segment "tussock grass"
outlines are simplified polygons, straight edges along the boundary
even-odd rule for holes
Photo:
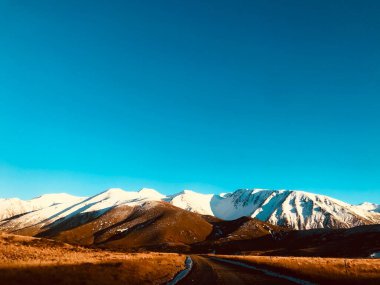
[[[160,284],[165,283],[174,277],[176,273],[184,268],[185,256],[177,254],[149,253],[120,253],[108,251],[87,249],[49,240],[5,234],[0,234],[0,284],[14,285],[23,284],[33,285],[56,284],[89,284],[93,285],[118,284]]]
[[[245,256],[219,255],[216,257],[239,261],[259,267],[264,268],[293,277],[297,277],[302,279],[320,284],[380,284],[380,259],[359,259],[337,258],[300,257],[284,257],[262,256]]]

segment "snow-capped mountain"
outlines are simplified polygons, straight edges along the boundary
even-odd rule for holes
[[[380,213],[380,205],[378,204],[371,203],[367,202],[366,202],[359,204],[357,207],[359,208],[367,211]]]
[[[17,214],[0,222],[0,230],[13,231],[27,229],[26,234],[31,235],[37,234],[41,228],[68,220],[74,217],[81,217],[82,221],[86,219],[98,217],[110,210],[120,205],[126,205],[131,206],[139,205],[148,201],[158,201],[165,197],[153,189],[143,189],[137,192],[125,191],[118,188],[113,188],[88,198],[84,197],[77,197],[65,194],[57,194],[62,196],[61,202],[57,202],[54,194],[48,195],[44,195],[38,198],[27,201],[21,201],[32,207],[27,209],[24,213],[20,213],[21,208],[18,208]],[[4,199],[5,209],[10,209],[14,204],[14,199]],[[0,215],[2,214],[4,208],[1,208]],[[11,211],[7,211],[8,217]]]
[[[225,220],[232,220],[245,216],[252,217],[276,225],[297,229],[326,228],[348,228],[360,225],[380,223],[380,213],[376,213],[378,205],[368,203],[357,206],[351,205],[329,197],[300,191],[274,190],[252,189],[254,190],[243,189],[230,193],[219,195],[197,193],[189,190],[185,190],[177,194],[165,196],[152,189],[143,189],[137,192],[126,191],[114,188],[88,198],[84,197],[77,197],[66,194],[49,194],[27,201],[16,199],[0,199],[0,221],[0,230],[15,231],[26,229],[26,234],[36,234],[44,227],[70,220],[75,216],[82,225],[89,219],[96,218],[117,207],[122,206],[135,207],[150,201],[162,201],[167,202],[175,206],[198,214],[214,216]]]
[[[175,206],[206,215],[212,215],[222,219],[229,220],[235,219],[244,216],[248,216],[277,225],[298,229],[325,228],[347,228],[360,225],[380,223],[380,215],[359,207],[351,205],[330,197],[301,191],[275,190],[252,189],[254,190],[243,189],[220,196],[221,195],[204,195],[188,191],[179,193],[168,201]]]
[[[13,216],[30,212],[52,206],[52,205],[73,202],[78,201],[85,198],[78,197],[64,193],[60,193],[58,194],[46,194],[36,198],[29,200],[21,200],[17,198],[5,199],[0,199],[0,220],[2,220]]]

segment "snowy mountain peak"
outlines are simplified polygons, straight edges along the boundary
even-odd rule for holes
[[[161,199],[165,197],[165,195],[163,195],[154,189],[148,188],[143,188],[137,192],[143,197],[155,199]]]
[[[99,195],[101,195],[109,197],[113,196],[117,196],[121,195],[119,196],[126,195],[124,194],[128,191],[126,191],[120,188],[110,188],[100,193]]]

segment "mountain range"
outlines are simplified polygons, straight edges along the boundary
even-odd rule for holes
[[[254,218],[275,225],[293,229],[334,228],[348,228],[356,226],[380,223],[380,205],[367,202],[359,205],[352,205],[330,197],[301,191],[252,189],[241,189],[234,192],[217,195],[196,193],[188,189],[173,195],[164,195],[152,189],[145,188],[137,192],[124,190],[117,188],[113,188],[91,197],[78,197],[67,194],[48,194],[26,201],[15,198],[9,199],[0,199],[0,220],[13,217],[11,224],[15,229],[19,229],[42,223],[48,224],[77,215],[89,214],[99,216],[117,206],[125,205],[131,207],[151,201],[163,201],[182,209],[203,215],[213,216],[225,220],[233,220],[245,216]],[[9,227],[8,223],[1,222],[0,228]]]
[[[48,194],[26,201],[15,198],[9,199],[0,199],[0,231],[16,234],[54,239],[69,243],[122,250],[143,250],[208,252],[212,251],[225,252],[264,251],[268,253],[302,255],[337,255],[366,256],[380,247],[380,215],[378,205],[369,203],[351,205],[329,197],[300,191],[270,190],[241,190],[220,195],[202,194],[187,190],[173,195],[163,195],[152,189],[143,189],[137,192],[114,188],[90,197],[78,197],[66,194]]]

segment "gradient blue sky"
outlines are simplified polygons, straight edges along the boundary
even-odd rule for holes
[[[238,188],[270,188],[301,189],[333,196],[351,203],[366,201],[380,202],[380,1],[96,1],[6,0],[0,2],[0,196],[28,198],[47,192],[66,192],[78,195],[91,195],[110,187],[133,189],[152,187],[164,193],[174,193],[186,188],[206,193],[232,191]]]

